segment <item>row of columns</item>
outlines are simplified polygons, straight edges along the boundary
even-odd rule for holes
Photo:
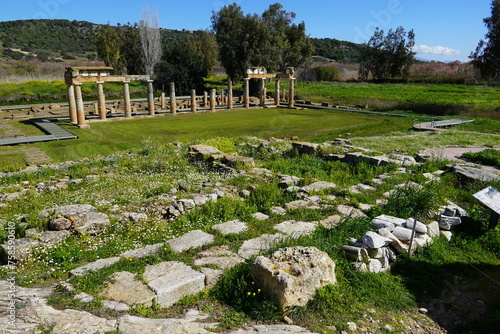
[[[76,124],[80,127],[89,127],[86,123],[84,109],[81,87],[82,83],[75,83],[68,86],[69,111],[70,117],[70,122]],[[106,101],[103,87],[104,81],[97,82],[98,98],[98,110],[99,118],[103,120],[106,119],[107,110],[106,107]],[[130,96],[129,81],[123,81],[124,113],[126,118],[132,118],[132,112]],[[153,83],[153,80],[148,80],[148,107],[149,115],[155,115]],[[175,82],[170,82],[170,109],[172,114],[175,115],[177,111],[175,92]],[[249,83],[250,78],[244,78],[244,93],[243,100],[245,108],[250,108]],[[232,80],[228,84],[227,109],[233,110],[233,99]],[[291,78],[289,91],[288,104],[290,108],[294,106],[294,82],[295,78]],[[260,104],[263,108],[265,105],[265,98],[266,94],[265,79],[261,79]],[[210,111],[215,113],[216,107],[216,89],[210,90]],[[276,78],[275,97],[275,104],[278,106],[280,102],[280,80]],[[197,108],[196,97],[196,92],[193,88],[191,92],[191,108],[192,112],[196,112]],[[163,92],[160,101],[162,110],[166,108],[165,95]],[[208,94],[204,91],[203,101],[205,106],[208,105]]]

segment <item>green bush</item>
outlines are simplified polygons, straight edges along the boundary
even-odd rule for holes
[[[314,68],[315,73],[317,78],[317,81],[336,81],[340,79],[340,73],[338,68],[329,66],[320,66]]]

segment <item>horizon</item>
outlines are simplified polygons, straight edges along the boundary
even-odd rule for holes
[[[479,2],[443,0],[439,2],[427,0],[414,1],[410,0],[373,0],[368,5],[367,0],[357,0],[347,3],[337,0],[325,1],[311,0],[305,5],[303,1],[296,0],[253,2],[242,0],[231,1],[221,0],[206,1],[200,0],[192,0],[177,7],[174,0],[162,1],[156,0],[122,1],[110,0],[105,2],[93,0],[89,0],[84,3],[73,0],[26,0],[4,4],[0,17],[0,21],[10,21],[30,19],[60,19],[86,21],[98,24],[120,24],[135,23],[139,21],[142,9],[148,6],[157,8],[159,15],[161,28],[176,30],[204,30],[212,28],[210,20],[212,13],[233,2],[240,6],[244,14],[261,14],[272,4],[278,2],[282,4],[284,10],[296,13],[294,23],[305,22],[307,34],[312,38],[329,38],[357,43],[367,42],[377,26],[386,31],[402,26],[407,31],[413,29],[416,37],[414,50],[416,59],[445,62],[458,60],[462,62],[469,62],[468,57],[487,32],[482,19],[491,15],[491,1]],[[338,12],[355,13],[351,15],[342,15]]]

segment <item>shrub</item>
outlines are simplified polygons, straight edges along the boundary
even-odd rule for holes
[[[319,81],[336,81],[340,79],[340,74],[338,68],[329,66],[321,66],[314,68],[318,82]]]

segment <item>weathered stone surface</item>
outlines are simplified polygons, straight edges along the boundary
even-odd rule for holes
[[[127,212],[123,212],[122,215],[122,220],[127,221],[129,221],[135,223],[142,221],[147,221],[148,217],[147,216],[145,213]]]
[[[361,238],[362,242],[370,248],[378,248],[383,247],[391,243],[391,240],[380,235],[372,231],[369,231],[365,233],[365,235]]]
[[[212,228],[219,231],[222,235],[233,234],[238,234],[248,230],[248,227],[246,223],[238,219],[230,221],[221,224],[217,224],[212,226]]]
[[[288,210],[308,209],[318,209],[321,208],[314,203],[315,202],[304,200],[297,200],[285,204],[285,209]]]
[[[219,269],[215,269],[206,267],[203,267],[200,269],[201,273],[205,275],[205,285],[209,288],[215,286],[222,275],[223,274],[223,270]]]
[[[343,161],[343,162],[351,164],[357,164],[361,162],[366,161],[368,160],[366,156],[361,152],[349,152],[345,154]]]
[[[406,253],[408,250],[408,246],[401,242],[395,235],[391,233],[391,231],[385,228],[378,229],[378,233],[384,237],[390,239],[392,247],[400,254],[402,253]]]
[[[451,231],[441,230],[440,232],[440,236],[445,238],[447,241],[451,241],[452,236],[452,232]]]
[[[194,261],[195,265],[199,266],[214,265],[222,269],[230,268],[244,261],[238,254],[229,251],[228,246],[215,246],[205,251],[198,253]]]
[[[433,221],[427,225],[428,230],[427,233],[430,237],[435,238],[439,236],[439,230],[440,230],[439,226],[439,222],[435,221]]]
[[[301,188],[300,187],[300,191],[308,193],[331,189],[335,188],[336,186],[334,183],[330,182],[322,181],[318,181]]]
[[[189,266],[181,262],[175,261],[170,261],[152,265],[148,265],[145,270],[143,277],[149,287],[154,291],[157,296],[157,301],[160,306],[164,307],[168,307],[172,305],[181,298],[188,295],[197,293],[203,290],[205,286],[205,275],[195,270]]]
[[[254,167],[255,165],[254,159],[250,157],[234,156],[226,156],[224,160],[226,164],[230,167],[234,168],[241,167],[246,168],[250,167]]]
[[[385,221],[394,225],[395,226],[402,226],[402,224],[406,222],[406,220],[401,218],[396,217],[383,214],[376,217],[374,219]]]
[[[209,324],[203,324],[181,319],[150,319],[127,315],[122,317],[118,321],[118,331],[123,334],[162,334],[166,333],[173,334],[196,334],[211,333],[204,328]]]
[[[456,174],[459,179],[461,183],[466,184],[479,181],[487,182],[500,181],[500,175],[475,167],[470,166],[461,164],[452,164],[448,166],[452,172]]]
[[[212,146],[204,145],[193,145],[189,147],[188,153],[198,159],[206,159],[210,157],[210,156],[214,154],[218,154],[222,153],[221,151],[216,148]]]
[[[412,230],[402,227],[397,226],[392,232],[392,234],[398,238],[398,239],[403,241],[407,241],[411,239]]]
[[[87,264],[87,265],[82,266],[74,269],[69,272],[74,276],[81,276],[85,275],[88,271],[96,271],[105,267],[107,267],[119,261],[121,257],[113,257],[111,258],[101,259]]]
[[[38,240],[30,238],[22,238],[11,240],[10,246],[8,241],[1,245],[1,256],[4,262],[7,262],[8,257],[9,258],[14,261],[20,261],[25,259],[29,257],[32,248],[39,246],[41,244]]]
[[[319,221],[319,225],[320,224],[324,227],[329,229],[332,228],[338,224],[341,220],[341,216],[339,215],[333,215]]]
[[[416,221],[416,223],[414,218],[408,218],[406,221],[406,228],[411,229],[413,229],[415,226],[415,231],[419,233],[427,233],[427,226],[424,224],[418,221]]]
[[[61,242],[71,235],[72,234],[68,231],[48,231],[38,232],[33,231],[29,234],[27,230],[26,233],[27,237],[30,237],[39,240],[41,244],[48,246],[50,246]]]
[[[369,259],[369,255],[366,249],[358,247],[345,245],[342,248],[346,254],[347,257],[354,261],[363,262],[367,261]]]
[[[205,246],[214,241],[214,236],[210,234],[204,232],[200,230],[194,230],[187,233],[180,237],[166,241],[175,252],[181,252],[185,250]]]
[[[144,283],[136,279],[135,274],[126,271],[122,272],[115,272],[110,278],[116,281],[116,282],[109,285],[98,295],[114,301],[123,303],[129,306],[144,305],[151,306],[153,298],[156,297],[155,293]]]
[[[455,226],[461,224],[461,218],[459,217],[451,217],[443,215],[442,214],[439,223],[439,227],[442,229],[446,230],[450,230]]]
[[[273,207],[269,209],[271,210],[270,211],[275,214],[278,215],[285,215],[286,213],[286,209],[285,209],[281,207]]]
[[[228,333],[229,334],[265,334],[263,333],[270,334],[315,334],[304,328],[299,326],[289,325],[254,325],[256,326],[235,330]]]
[[[67,309],[59,313],[52,321],[56,324],[52,330],[51,334],[85,333],[103,333],[115,331],[117,326],[117,321],[98,317],[86,312]]]
[[[148,245],[144,247],[123,252],[119,256],[123,258],[140,258],[154,254],[158,252],[164,245],[164,243],[156,243],[158,244]]]
[[[261,221],[269,219],[269,216],[263,213],[259,212],[252,214],[253,217],[258,220]]]
[[[367,266],[367,270],[372,273],[378,273],[382,272],[383,268],[382,264],[379,260],[375,259],[369,259],[368,262]]]
[[[263,292],[276,302],[281,310],[294,305],[305,306],[310,299],[311,300],[317,288],[331,284],[336,284],[335,268],[335,264],[326,253],[321,251],[314,247],[299,247],[290,247],[279,250],[269,257],[259,256],[255,259],[251,267],[251,273],[254,278],[256,285],[262,288]]]
[[[319,148],[319,144],[304,142],[293,142],[292,145],[293,149],[297,149],[300,154],[315,154],[318,152]]]
[[[272,235],[268,234],[264,234],[259,237],[245,241],[238,251],[238,254],[242,257],[246,259],[254,255],[259,253],[259,252],[268,250],[278,242],[286,237],[285,234],[277,233]]]
[[[120,312],[128,311],[130,308],[129,306],[124,303],[116,302],[117,301],[104,300],[103,303],[103,307]]]
[[[52,208],[51,209],[43,210],[40,216],[40,218],[48,218],[51,214],[52,213],[57,215],[66,216],[76,216],[80,213],[90,212],[94,212],[98,209],[89,204],[76,204],[74,205],[70,205]]]
[[[95,298],[95,297],[84,292],[82,292],[74,296],[75,301],[76,300],[79,300],[84,303],[88,303],[94,300]]]
[[[371,222],[371,226],[378,229],[383,228],[385,228],[389,230],[389,231],[393,231],[395,229],[395,225],[392,223],[388,221],[376,218],[374,218]]]
[[[367,215],[360,210],[356,208],[344,205],[338,205],[337,207],[337,211],[341,214],[346,216],[357,217],[363,217]]]
[[[279,231],[294,238],[297,238],[302,235],[307,235],[312,233],[317,227],[317,223],[288,220],[290,221],[285,221],[274,226],[274,228]]]

